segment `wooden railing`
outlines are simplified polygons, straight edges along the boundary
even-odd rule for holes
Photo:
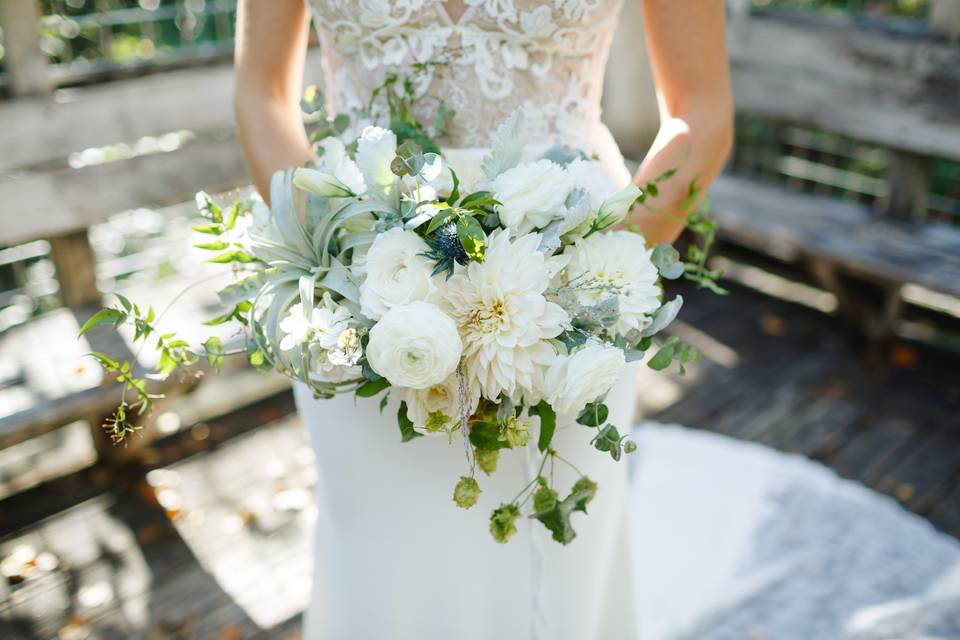
[[[811,127],[886,147],[892,154],[886,179],[888,193],[875,208],[808,195],[734,176],[723,176],[713,191],[714,212],[720,220],[723,237],[748,248],[801,265],[818,284],[836,295],[840,312],[873,338],[883,339],[895,332],[903,310],[902,285],[916,282],[936,292],[960,296],[960,229],[922,221],[927,210],[932,160],[937,157],[960,159],[960,0],[934,0],[927,30],[885,28],[885,25],[821,15],[750,10],[748,1],[731,2],[728,38],[737,113]]]

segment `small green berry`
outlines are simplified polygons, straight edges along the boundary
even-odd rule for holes
[[[481,490],[477,482],[474,478],[467,476],[461,476],[461,477],[455,488],[453,499],[456,504],[461,508],[468,509],[476,504],[480,496]]]
[[[490,531],[495,541],[499,543],[506,543],[517,531],[516,522],[520,515],[519,508],[514,504],[503,504],[492,512],[490,520]]]

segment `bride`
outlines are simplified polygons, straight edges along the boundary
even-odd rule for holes
[[[462,467],[462,450],[440,438],[422,438],[403,446],[390,420],[382,417],[376,401],[340,396],[332,400],[314,400],[306,388],[296,387],[297,405],[315,450],[320,473],[313,596],[306,617],[304,638],[389,639],[635,638],[638,634],[626,505],[626,466],[585,447],[585,430],[561,423],[554,438],[559,448],[580,453],[571,461],[601,486],[573,544],[561,548],[528,524],[506,545],[497,545],[486,532],[487,513],[530,476],[529,462],[521,451],[511,451],[487,483],[479,506],[466,512],[452,507],[449,482]],[[313,154],[302,125],[299,104],[311,9],[322,45],[326,96],[333,111],[354,108],[391,72],[404,72],[413,63],[445,58],[445,64],[429,66],[416,88],[424,98],[439,97],[456,113],[442,144],[448,149],[484,147],[492,130],[512,112],[522,107],[534,148],[565,144],[596,154],[616,189],[631,180],[615,142],[599,119],[603,74],[621,0],[336,0],[240,0],[238,13],[236,112],[241,142],[256,186],[266,195],[272,172],[310,160]],[[724,6],[719,0],[643,0],[648,46],[657,89],[661,126],[654,144],[633,179],[641,184],[675,167],[678,174],[664,185],[655,205],[667,215],[637,211],[633,219],[651,244],[674,240],[682,229],[681,203],[692,178],[706,189],[720,171],[732,142],[732,106],[724,40]],[[636,404],[633,377],[625,375],[607,397],[612,423],[629,427]]]

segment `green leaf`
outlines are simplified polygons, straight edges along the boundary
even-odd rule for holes
[[[480,223],[473,216],[462,216],[457,222],[456,227],[458,239],[469,259],[476,262],[482,262],[484,256],[486,244],[486,236]]]
[[[191,228],[196,232],[213,235],[220,235],[225,231],[224,226],[218,223],[213,224],[199,225],[195,225]]]
[[[454,217],[458,214],[457,210],[453,208],[448,208],[439,213],[432,218],[428,224],[426,231],[428,235],[432,233],[437,229],[449,222]]]
[[[401,402],[397,416],[398,424],[400,429],[402,442],[408,442],[423,435],[415,430],[412,421],[409,419],[407,411],[407,406],[405,402]]]
[[[120,325],[127,317],[125,313],[113,308],[104,308],[95,313],[91,318],[89,318],[79,331],[78,337],[83,335],[92,328],[107,324],[111,324],[115,327]]]
[[[368,398],[376,395],[391,385],[386,378],[379,378],[381,379],[368,381],[359,386],[354,393],[359,397]]]
[[[572,487],[571,495],[578,497],[573,509],[587,513],[586,507],[592,500],[595,496],[599,486],[587,476],[581,476]]]
[[[132,304],[129,299],[118,293],[114,293],[115,296],[119,301],[124,310],[128,313],[132,310]]]
[[[552,440],[556,427],[556,414],[554,409],[544,399],[541,402],[529,409],[529,414],[539,416],[540,420],[540,431],[538,441],[538,449],[542,452],[546,451]]]
[[[681,277],[685,271],[685,266],[680,260],[679,253],[673,246],[665,242],[657,245],[654,249],[651,255],[651,260],[656,267],[663,278],[673,280]]]
[[[101,367],[110,372],[115,371],[120,367],[120,363],[116,360],[100,352],[93,352],[88,354],[99,363]]]
[[[571,524],[571,516],[574,511],[585,511],[587,505],[596,493],[596,485],[591,483],[592,487],[578,481],[569,495],[562,501],[554,503],[552,507],[535,512],[531,517],[541,522],[551,533],[554,540],[566,545],[576,537],[576,533]]]
[[[234,228],[235,224],[240,212],[240,201],[236,201],[230,208],[226,215],[224,225],[229,230]]]
[[[223,241],[217,241],[213,242],[195,244],[194,247],[205,250],[214,251],[221,251],[229,247],[231,245],[227,242]]]
[[[510,447],[508,443],[500,440],[500,427],[495,423],[483,421],[475,421],[470,428],[469,439],[471,444],[479,450],[497,450]]]
[[[223,364],[225,350],[222,340],[217,336],[210,336],[203,344],[207,360],[214,370],[219,372]]]
[[[459,197],[459,178],[457,174],[452,167],[449,167],[450,172],[452,177],[452,187],[449,197],[448,195],[447,201],[451,206],[454,205]]]
[[[674,336],[670,336],[648,363],[648,366],[652,369],[660,371],[667,368],[673,360],[677,344],[679,343],[679,339]]]
[[[476,191],[466,196],[460,204],[460,208],[465,209],[480,209],[486,207],[491,207],[501,204],[495,198],[491,192],[487,191]]]
[[[576,420],[577,423],[590,427],[598,427],[605,423],[608,417],[609,413],[608,407],[600,401],[590,403],[581,411]]]

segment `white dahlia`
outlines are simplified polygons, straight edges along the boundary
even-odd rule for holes
[[[562,307],[544,298],[544,292],[565,261],[564,257],[549,258],[537,249],[542,237],[538,234],[527,234],[511,240],[506,230],[491,234],[482,264],[473,262],[457,271],[446,283],[442,305],[457,324],[464,345],[463,354],[469,378],[476,381],[484,397],[495,400],[501,393],[516,400],[537,401],[542,395],[540,388],[544,370],[557,356],[547,340],[556,337],[568,325],[569,319]]]
[[[650,258],[652,250],[647,249],[644,238],[638,234],[626,231],[596,234],[579,240],[563,252],[570,260],[562,276],[563,283],[575,290],[580,304],[595,305],[612,297],[618,298],[618,320],[613,329],[613,333],[622,335],[633,329],[642,329],[648,325],[652,315],[660,306],[661,290],[657,283],[659,273]]]

